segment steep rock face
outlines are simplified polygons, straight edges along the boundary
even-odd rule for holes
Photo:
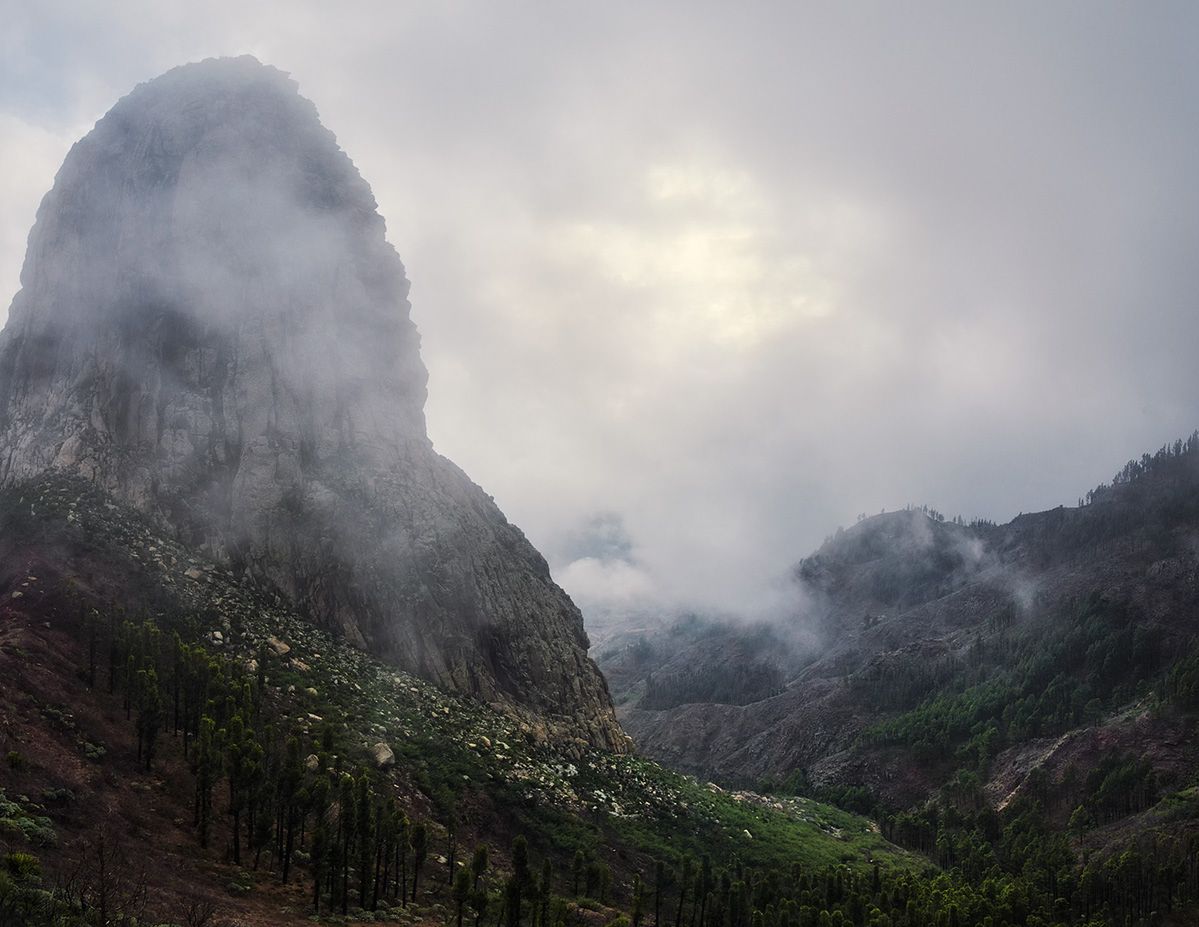
[[[0,484],[11,484],[52,468],[77,473],[164,520],[182,540],[204,547],[289,597],[309,618],[409,670],[544,721],[551,734],[624,750],[603,678],[589,659],[580,613],[551,578],[544,560],[479,487],[432,448],[424,427],[426,376],[407,300],[408,282],[366,183],[289,77],[250,58],[215,59],[175,69],[125,96],[71,151],[37,214],[17,295],[0,342]]]

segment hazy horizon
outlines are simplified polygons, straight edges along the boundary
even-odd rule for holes
[[[173,12],[137,2],[102,11],[90,3],[50,3],[10,13],[0,47],[0,319],[6,317],[36,209],[71,144],[136,83],[208,55],[249,53],[292,74],[372,188],[412,283],[411,301],[430,375],[427,421],[434,444],[488,491],[548,558],[556,578],[593,614],[607,607],[706,607],[752,614],[778,606],[778,577],[834,530],[862,513],[928,502],[946,514],[997,519],[1072,502],[1131,458],[1195,429],[1198,370],[1189,357],[1199,321],[1190,301],[1199,273],[1190,253],[1199,217],[1190,168],[1199,152],[1198,73],[1188,46],[1199,10],[1164,5],[1151,20],[1126,7],[1009,5],[986,11],[931,3],[913,11],[779,4],[687,15],[692,6],[506,10],[466,4],[406,12],[371,3],[370,15],[331,17],[318,4],[266,4],[246,13],[225,2]]]

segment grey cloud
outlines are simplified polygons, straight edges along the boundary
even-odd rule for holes
[[[1199,14],[1192,5],[920,6],[617,4],[586,8],[444,4],[408,9],[370,2],[337,17],[317,3],[177,8],[56,2],[19,12],[7,42],[0,116],[26,128],[3,138],[0,164],[26,164],[25,137],[67,138],[138,80],[207,54],[249,51],[294,74],[372,185],[413,283],[411,298],[430,375],[429,430],[438,448],[463,466],[548,555],[558,577],[591,609],[630,603],[706,603],[725,612],[761,609],[790,565],[856,513],[928,501],[945,512],[1005,520],[1017,512],[1071,502],[1128,458],[1196,426],[1199,265],[1193,259],[1199,220],[1199,73],[1190,46]],[[620,519],[631,552],[610,558],[573,549],[561,539],[585,530],[597,511]],[[18,236],[4,235],[0,277],[15,292]],[[31,223],[32,197],[0,184],[0,194]]]

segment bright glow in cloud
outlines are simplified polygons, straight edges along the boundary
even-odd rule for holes
[[[789,242],[750,176],[744,172],[689,167],[651,169],[645,186],[647,197],[634,221],[581,222],[553,230],[548,243],[550,253],[564,264],[564,272],[573,276],[595,275],[603,285],[621,287],[627,300],[646,299],[650,313],[640,322],[653,337],[655,359],[666,362],[684,355],[691,340],[710,342],[723,349],[746,350],[799,320],[827,315],[834,309],[834,282],[821,274],[813,255],[787,251],[795,243]]]

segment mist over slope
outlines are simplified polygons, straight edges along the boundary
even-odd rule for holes
[[[796,568],[818,612],[824,641],[795,660],[775,662],[795,669],[785,688],[746,703],[695,698],[664,705],[645,699],[635,677],[620,673],[637,654],[637,641],[600,653],[601,666],[611,666],[623,722],[643,751],[665,762],[734,782],[800,776],[818,788],[863,787],[893,807],[904,808],[933,794],[959,769],[978,777],[992,804],[1003,805],[1040,774],[1062,790],[1050,804],[1071,811],[1080,787],[1069,782],[1096,762],[1097,749],[1150,756],[1163,782],[1183,782],[1199,748],[1183,721],[1190,706],[1166,695],[1170,679],[1183,672],[1199,638],[1194,618],[1199,602],[1199,446],[1193,437],[1133,462],[1075,507],[1022,515],[1005,525],[955,523],[917,509],[871,517],[831,538]],[[702,676],[706,668],[689,648],[690,672]]]
[[[409,285],[368,186],[288,76],[245,56],[182,66],[133,90],[73,147],[38,212],[18,292],[0,342],[0,484],[5,487],[52,470],[81,476],[156,517],[175,534],[277,593],[315,624],[432,681],[539,718],[554,734],[624,750],[603,678],[588,658],[581,615],[551,578],[545,561],[479,487],[433,449],[425,431],[426,374],[407,300]]]

